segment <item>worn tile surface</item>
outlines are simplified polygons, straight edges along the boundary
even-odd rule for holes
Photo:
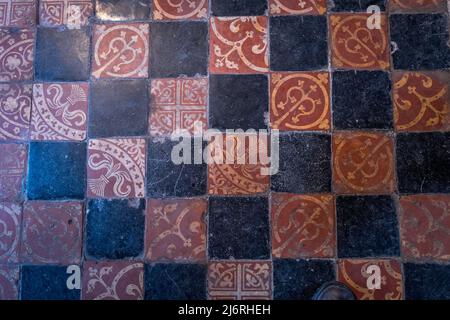
[[[304,1],[290,0],[269,0],[270,10],[270,15],[291,15],[314,14],[323,14],[326,12],[327,8],[326,4],[327,0],[308,0]]]
[[[24,141],[28,138],[30,126],[32,99],[32,85],[11,83],[12,84],[0,84],[0,91],[1,95],[0,100],[0,141]]]
[[[0,144],[0,200],[15,199],[19,199],[22,197],[23,185],[26,174],[27,152],[27,146],[23,144]]]
[[[37,0],[0,0],[0,27],[31,27],[35,25],[36,21],[36,16]]]
[[[208,12],[209,4],[208,0],[194,0],[188,1],[174,2],[170,0],[153,0],[153,18],[156,20],[173,20],[196,19],[206,19],[208,16]]]
[[[18,300],[19,284],[19,271],[20,273],[19,267],[0,267],[0,300]]]
[[[35,49],[35,32],[30,29],[2,29],[0,31],[0,81],[14,81],[33,80],[33,68]]]
[[[46,27],[57,26],[66,26],[74,29],[88,24],[88,19],[94,14],[94,5],[92,0],[41,0],[39,3],[39,24]]]
[[[151,5],[150,1],[132,0],[95,0],[96,13],[96,17],[101,20],[116,21],[134,20],[149,19],[150,15],[150,11]]]
[[[2,233],[0,233],[0,263],[18,263],[20,240],[20,234],[22,219],[22,206],[12,203],[4,202],[0,202],[0,223],[2,227]]]

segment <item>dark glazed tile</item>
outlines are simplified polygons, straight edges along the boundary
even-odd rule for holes
[[[448,30],[448,21],[446,15],[436,14],[401,14],[399,15],[391,15],[390,20],[391,40],[396,43],[398,48],[393,54],[394,69],[420,70],[441,69],[450,67],[450,49],[448,46],[449,37]]]
[[[149,19],[150,15],[150,11],[151,1],[133,0],[96,0],[96,15],[98,19],[104,20],[117,21],[128,20]]]
[[[175,264],[165,264],[145,265],[145,300],[206,300],[206,285],[207,269],[206,265],[194,264],[186,264],[179,263]]]
[[[146,135],[148,130],[148,124],[149,86],[147,80],[123,80],[119,81],[97,81],[91,84],[90,90],[91,94],[90,100],[91,100],[89,120],[89,131],[90,137],[139,136]]]
[[[331,11],[338,12],[345,12],[343,11],[352,12],[365,12],[369,6],[374,5],[379,6],[381,10],[385,10],[386,5],[386,0],[329,0],[329,7]]]
[[[86,144],[73,142],[60,142],[56,143],[50,142],[31,142],[29,152],[27,191],[28,199],[34,200],[75,199],[83,199],[85,194],[86,174]]]
[[[153,78],[176,77],[181,75],[194,76],[198,74],[203,75],[207,75],[208,59],[208,26],[207,22],[158,22],[150,24],[150,37],[151,41],[150,56],[150,76]]]
[[[298,260],[286,259],[278,260],[279,259],[273,261],[274,300],[310,300],[319,287],[321,287],[324,283],[335,280],[335,267],[333,262],[325,260]]]
[[[246,1],[238,0],[211,0],[211,11],[212,15],[217,16],[258,16],[265,15],[267,8],[267,0],[244,0]]]
[[[336,202],[337,222],[338,256],[342,258],[354,257],[361,258],[366,257],[399,256],[400,252],[399,247],[399,237],[397,216],[393,199],[389,196],[344,196],[338,197]]]
[[[88,201],[86,232],[86,255],[94,258],[121,259],[136,257],[140,256],[143,252],[144,246],[145,204],[144,199],[114,200],[92,200]]]
[[[405,298],[408,300],[446,300],[450,299],[450,265],[425,264],[404,263],[405,281]]]
[[[267,128],[265,121],[265,114],[268,110],[268,80],[266,75],[210,75],[210,102],[209,123],[211,128],[219,129],[223,130],[228,129],[263,129]]]
[[[70,290],[67,286],[67,280],[70,275],[66,273],[67,267],[65,266],[23,266],[21,274],[21,300],[80,300],[80,290],[76,289]]]
[[[331,140],[330,135],[324,134],[302,133],[287,133],[280,134],[279,157],[279,172],[271,177],[271,187],[272,191],[280,192],[301,193],[318,193],[331,191]]]
[[[399,134],[397,137],[397,172],[399,189],[400,193],[446,193],[450,192],[450,132],[445,133],[421,133]]]
[[[181,197],[200,196],[206,194],[207,180],[207,167],[206,163],[198,164],[194,164],[194,155],[201,156],[202,150],[196,150],[193,145],[196,143],[201,144],[201,141],[197,141],[190,144],[192,157],[191,164],[175,164],[171,158],[172,149],[180,142],[167,140],[163,142],[150,140],[148,143],[147,168],[147,196],[152,197]]]
[[[391,84],[388,73],[380,71],[342,71],[333,73],[332,98],[333,96],[333,121],[336,129],[390,129],[393,125],[393,121],[391,95]]]
[[[276,71],[300,71],[315,70],[327,68],[328,62],[327,27],[327,20],[325,16],[286,16],[282,17],[270,17],[270,62],[271,70]]]
[[[36,79],[51,81],[70,80],[74,81],[87,80],[89,77],[89,59],[90,37],[86,29],[74,30],[66,30],[62,31],[54,28],[38,28],[37,36],[36,53],[35,73]]]
[[[210,198],[209,205],[209,259],[268,259],[270,254],[270,245],[269,216],[268,199],[264,197],[241,197],[237,198],[225,197]]]

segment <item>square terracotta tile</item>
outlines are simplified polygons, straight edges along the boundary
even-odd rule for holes
[[[267,300],[271,299],[272,293],[272,266],[271,262],[265,261],[251,260],[253,261],[241,261],[237,262],[219,261],[210,263],[208,267],[208,295],[210,300]]]
[[[270,89],[271,94],[270,101],[270,120],[271,128],[274,129],[290,131],[301,130],[309,131],[314,130],[329,130],[331,121],[330,102],[330,77],[328,73],[324,72],[315,72],[313,73],[275,73],[271,74]]]
[[[146,148],[145,139],[94,139],[89,141],[88,152],[88,167],[87,171],[88,183],[88,197],[114,198],[143,198],[145,191],[145,175],[146,159],[145,161]]]
[[[2,29],[0,32],[0,81],[6,82],[7,81],[12,81],[33,80],[33,75],[34,49],[35,33],[31,30],[22,29],[18,30],[14,29]]]
[[[314,14],[325,14],[327,9],[327,0],[306,0],[302,1],[296,0],[270,0],[269,2],[271,15],[291,15]]]
[[[83,141],[86,137],[88,102],[88,89],[89,87],[87,83],[42,83],[33,85],[33,106],[31,124],[31,140],[66,140]]]
[[[9,267],[5,266],[0,268],[0,300],[18,300],[19,276],[19,267]]]
[[[94,14],[94,8],[91,0],[41,0],[39,8],[40,25],[47,26],[55,26],[66,25],[70,28],[79,28],[88,24],[88,19]]]
[[[192,134],[197,125],[204,130],[206,130],[207,124],[207,112],[208,78],[184,78],[182,79],[153,79],[151,85],[151,111],[149,123],[150,133],[153,137],[169,136],[177,130],[186,130]]]
[[[160,20],[201,19],[206,19],[208,15],[208,0],[198,0],[182,1],[174,2],[170,0],[153,0],[153,18],[156,20]]]
[[[394,146],[393,139],[387,135],[378,133],[360,132],[353,132],[351,133],[338,133],[333,136],[333,162],[334,174],[333,178],[334,192],[342,194],[388,194],[393,192],[395,187],[394,178],[394,165],[393,150]]]
[[[338,281],[342,282],[351,288],[358,300],[403,300],[403,278],[401,268],[401,264],[395,260],[341,260],[338,265]],[[380,289],[370,289],[368,285],[376,284],[371,277],[377,274],[377,271],[372,271],[372,268],[378,270],[381,277]]]
[[[268,21],[267,17],[257,16],[259,17],[215,17],[210,19],[210,73],[263,73],[268,72],[269,68],[268,45]]]
[[[389,2],[390,10],[393,12],[445,12],[446,8],[446,4],[447,0],[390,0]]]
[[[0,235],[0,263],[18,263],[20,235],[20,228],[22,216],[22,210],[21,206],[13,203],[0,202],[0,224],[2,228]]]
[[[27,153],[27,147],[23,144],[0,144],[0,200],[9,199],[17,199],[21,198],[23,181],[26,175]]]
[[[141,23],[116,23],[114,24],[98,24],[94,26],[92,65],[92,76],[95,78],[148,78],[149,54],[149,25]]]
[[[35,25],[36,21],[36,0],[0,0],[0,26],[9,27],[30,27]]]
[[[450,195],[412,195],[410,196],[401,197],[400,202],[400,221],[402,245],[402,250],[405,257],[413,259],[425,259],[450,260]]]
[[[79,202],[53,202],[33,201],[24,203],[23,216],[23,222],[20,258],[21,262],[30,263],[55,264],[75,264],[80,262],[81,256],[83,225],[83,204]]]
[[[299,258],[303,257],[314,258],[320,258],[333,257],[336,249],[335,218],[335,209],[334,198],[330,195],[306,195],[284,194],[273,193],[271,202],[272,246],[272,253],[275,258]]]
[[[0,84],[0,141],[22,141],[28,139],[31,114],[32,96],[32,84]]]
[[[334,68],[355,69],[388,69],[390,65],[389,58],[390,60],[390,42],[388,36],[387,26],[388,24],[386,14],[381,14],[381,29],[369,29],[367,25],[369,14],[333,14],[330,18],[331,49],[332,55],[332,64]]]
[[[206,260],[206,227],[205,218],[207,205],[206,200],[200,199],[189,199],[177,200],[149,200],[148,204],[146,236],[146,259],[153,261],[163,260],[174,261],[202,261]]]
[[[393,74],[394,88],[394,118],[396,130],[401,131],[433,131],[448,130],[450,127],[450,96],[449,91],[450,73],[445,72],[396,72]]]
[[[83,266],[83,271],[82,300],[142,300],[144,293],[144,267],[142,263],[122,261],[113,262],[107,261],[100,262],[86,261]]]

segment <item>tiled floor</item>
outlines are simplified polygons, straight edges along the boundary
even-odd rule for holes
[[[94,0],[0,0],[0,299],[310,299],[321,283],[336,279],[349,285],[359,299],[450,299],[450,59],[447,0],[179,0]],[[176,165],[169,160],[174,143],[167,139],[177,128],[192,132],[196,121],[205,129],[280,129],[280,172],[270,178],[259,175],[262,164]],[[366,8],[371,4],[381,7],[380,28],[368,29]],[[67,288],[67,267],[81,270],[80,289]],[[380,289],[367,288],[374,265],[381,271]]]

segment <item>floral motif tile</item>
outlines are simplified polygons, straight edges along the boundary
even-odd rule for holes
[[[32,95],[32,85],[24,84],[0,84],[0,141],[3,140],[9,141],[14,140],[20,140],[20,141],[28,139],[31,113]]]
[[[154,261],[160,260],[177,261],[183,260],[192,261],[202,261],[206,260],[206,230],[205,217],[207,204],[205,200],[187,199],[181,200],[150,200],[148,204],[147,220],[146,259]]]
[[[88,196],[92,197],[113,198],[140,198],[144,197],[145,187],[145,168],[146,164],[145,159],[146,148],[144,139],[131,139],[95,139],[89,141],[88,154],[88,168],[87,172],[88,182]]]
[[[397,72],[393,74],[394,88],[394,114],[395,126],[398,131],[433,131],[446,130],[450,128],[450,107],[449,80],[450,74],[446,72],[425,73],[421,72]]]
[[[300,130],[329,130],[331,121],[330,102],[330,78],[328,73],[319,72],[313,73],[275,73],[271,75],[270,88],[271,95],[270,106],[270,118],[271,128],[276,129],[289,131]]]
[[[36,0],[0,0],[0,27],[27,27],[34,26],[36,22]]]
[[[327,5],[326,0],[301,0],[303,1],[295,0],[269,0],[270,10],[270,14],[275,15],[290,15],[313,14],[325,14],[327,9]]]
[[[136,263],[124,261],[108,262],[110,261],[98,262],[89,261],[84,263],[83,270],[83,275],[82,300],[142,300],[144,293],[144,267],[142,263]]]
[[[208,291],[209,299],[216,300],[266,300],[271,299],[272,291],[272,266],[270,262],[253,260],[255,261],[244,261],[234,262],[220,261],[210,263],[208,269]]]
[[[446,6],[446,0],[390,0],[389,2],[391,11],[396,12],[445,12]]]
[[[338,280],[350,287],[359,300],[402,300],[403,296],[402,277],[401,264],[395,260],[341,260],[338,265]],[[378,283],[372,281],[370,278],[375,272],[371,269],[379,268],[381,277],[381,282],[379,288],[369,289],[367,283],[375,285]]]
[[[393,139],[385,134],[375,133],[355,132],[357,133],[338,133],[333,136],[333,142],[334,192],[345,194],[349,193],[352,194],[356,193],[361,194],[386,194],[394,192],[394,174]]]
[[[17,263],[18,261],[19,250],[20,232],[20,228],[22,216],[22,209],[19,205],[10,203],[0,202],[0,224],[1,228],[0,239],[0,263]]]
[[[0,144],[0,199],[17,199],[21,197],[23,180],[24,180],[26,174],[27,152],[27,147],[23,144]]]
[[[175,2],[168,0],[153,0],[153,18],[156,20],[164,20],[197,19],[203,19],[207,18],[208,14],[208,0],[183,0]]]
[[[31,30],[19,29],[21,30],[3,29],[0,32],[0,81],[14,81],[29,80],[33,79],[34,44],[35,33]]]
[[[405,257],[413,259],[427,259],[450,260],[450,195],[411,195],[400,198],[400,221],[402,246],[402,250]]]
[[[70,28],[79,28],[87,24],[89,17],[93,15],[94,10],[92,0],[41,0],[39,8],[40,25],[47,26],[55,26],[66,25]]]
[[[144,78],[148,77],[149,45],[149,24],[128,23],[126,24],[100,24],[94,26],[92,65],[92,76],[95,78]]]
[[[0,267],[0,300],[18,300],[18,291],[19,283],[18,285],[19,277],[19,267]]]
[[[149,123],[150,133],[153,137],[169,136],[177,130],[187,130],[190,134],[194,133],[198,125],[200,129],[205,130],[207,126],[207,111],[208,79],[204,78],[184,78],[182,79],[153,79],[151,85],[151,111]]]
[[[388,39],[387,24],[387,17],[383,13],[381,16],[381,29],[369,29],[367,25],[369,14],[334,14],[330,17],[331,35],[332,66],[336,68],[357,69],[388,69],[390,64],[389,61],[389,49],[390,43]]]
[[[210,19],[210,71],[213,73],[261,73],[268,72],[268,46],[267,48],[268,21],[266,17],[216,17]]]
[[[20,260],[26,263],[61,264],[75,264],[80,262],[82,244],[83,222],[83,205],[79,202],[45,202],[38,201],[34,202],[26,202],[23,211],[23,221]]]
[[[336,243],[335,226],[335,209],[334,198],[330,195],[306,195],[280,194],[274,193],[272,196],[271,218],[272,228],[272,253],[275,258],[299,258],[303,257],[314,258],[320,258],[333,257],[335,252]]]
[[[31,125],[31,139],[36,140],[68,140],[83,141],[86,137],[88,99],[88,83],[46,83],[44,84],[35,84],[33,88],[33,105]]]

